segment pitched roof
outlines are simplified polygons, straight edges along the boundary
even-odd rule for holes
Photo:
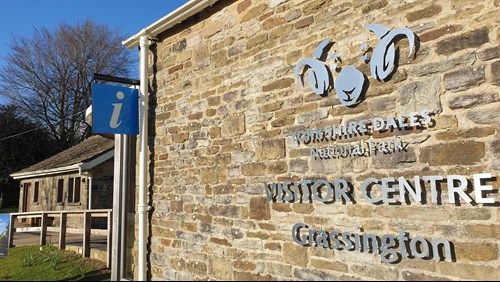
[[[16,177],[14,176],[26,175],[32,172],[37,172],[50,171],[55,169],[67,167],[91,161],[107,153],[114,148],[114,140],[103,137],[98,135],[94,135],[80,143],[61,152],[51,157],[15,173],[10,176]]]

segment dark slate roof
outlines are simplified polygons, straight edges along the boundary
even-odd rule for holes
[[[98,135],[94,135],[80,143],[61,152],[49,158],[15,173],[22,173],[59,168],[69,166],[91,160],[114,148],[114,140],[103,137]]]

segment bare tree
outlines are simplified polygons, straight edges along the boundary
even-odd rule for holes
[[[0,69],[0,83],[2,90],[0,94],[6,97],[9,101],[35,120],[46,125],[52,137],[58,144],[60,151],[80,142],[89,135],[89,128],[84,122],[85,110],[91,103],[91,93],[90,84],[94,73],[99,73],[116,76],[128,76],[134,61],[129,51],[121,45],[121,39],[126,37],[115,30],[88,20],[73,26],[62,22],[53,32],[44,28],[34,29],[32,37],[21,36],[13,38],[10,45],[10,52],[6,58],[6,65]]]
[[[0,206],[1,208],[4,200],[11,204],[18,204],[19,198],[19,182],[12,179],[10,174],[20,170],[41,161],[50,156],[57,150],[53,140],[50,139],[45,128],[35,123],[21,114],[15,106],[11,105],[5,106],[0,104]],[[17,195],[16,198],[11,196]]]

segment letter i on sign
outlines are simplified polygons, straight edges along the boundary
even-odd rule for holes
[[[92,133],[97,134],[138,134],[138,90],[131,88],[100,84],[93,84],[92,89]]]
[[[119,117],[122,106],[122,103],[114,103],[112,104],[113,108],[113,111],[109,126],[110,125],[111,128],[116,128],[120,126],[121,122],[121,121],[118,122]],[[122,100],[124,99],[124,93],[120,91],[119,90],[116,94],[116,98],[121,101]]]

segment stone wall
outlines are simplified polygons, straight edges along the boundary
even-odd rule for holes
[[[500,276],[499,172],[500,168],[500,96],[499,1],[421,1],[243,0],[222,1],[161,35],[158,43],[151,47],[149,68],[152,93],[150,113],[152,206],[150,259],[152,279],[185,280],[358,280],[362,279],[389,280],[498,280]],[[452,243],[453,261],[405,257],[395,263],[385,263],[377,252],[330,248],[321,236],[309,247],[294,242],[291,229],[298,223],[305,223],[310,229],[367,234],[398,236],[400,231],[408,232],[410,238],[445,239]],[[302,59],[311,58],[316,47],[327,37],[333,41],[329,54],[336,53],[342,60],[338,67],[355,66],[368,78],[369,87],[358,105],[347,108],[340,103],[334,90],[325,96],[317,95],[295,77],[295,67]],[[418,38],[417,50],[409,56],[409,40],[398,40],[397,68],[386,82],[371,77],[369,65],[360,60],[363,42],[373,48],[380,40],[364,26],[373,22],[394,29],[408,27]],[[356,134],[328,141],[294,142],[292,133],[368,120],[407,115],[429,109],[433,121],[426,125]],[[341,178],[348,184],[352,199],[331,197],[326,204],[314,195],[291,203],[278,195],[268,200],[265,183],[325,179],[332,183]],[[401,142],[404,149],[389,153],[371,151],[369,155],[324,159],[311,156],[311,147],[357,145],[362,141]],[[468,183],[467,193],[473,201],[468,204],[461,195],[456,202],[449,202],[448,188],[461,181],[440,182],[437,199],[433,201],[429,182],[421,179],[425,176],[438,176],[452,180],[454,175],[464,176]],[[396,192],[389,195],[398,202],[373,204],[363,198],[362,183],[368,178],[384,179]],[[414,176],[419,176],[424,191],[422,200],[408,202],[399,197],[397,179],[402,176],[415,186]],[[474,174],[492,173],[481,182],[497,190],[475,194]],[[372,186],[372,197],[380,196],[381,182]],[[482,196],[494,200],[493,204],[479,203]],[[328,192],[323,185],[322,198]]]
[[[88,174],[92,175],[92,209],[111,209],[113,205],[113,180],[114,158],[111,159],[90,170]]]
[[[48,211],[58,211],[81,210],[87,209],[88,199],[88,178],[77,173],[71,174],[47,176],[43,177],[21,180],[21,187],[26,183],[31,183],[30,187],[27,212]],[[74,179],[78,177],[80,178],[80,201],[75,203],[68,202],[68,185],[70,178]],[[72,218],[68,218],[67,222],[67,226],[71,228],[82,227],[82,219]],[[63,202],[57,202],[57,196],[58,182],[61,178],[64,182],[63,191]],[[35,183],[39,183],[38,203],[34,203],[34,197]],[[50,221],[50,226],[59,226],[59,219],[57,218]],[[22,206],[23,200],[23,188],[21,188],[20,198],[20,206]],[[40,224],[39,219],[31,222],[36,225]]]

